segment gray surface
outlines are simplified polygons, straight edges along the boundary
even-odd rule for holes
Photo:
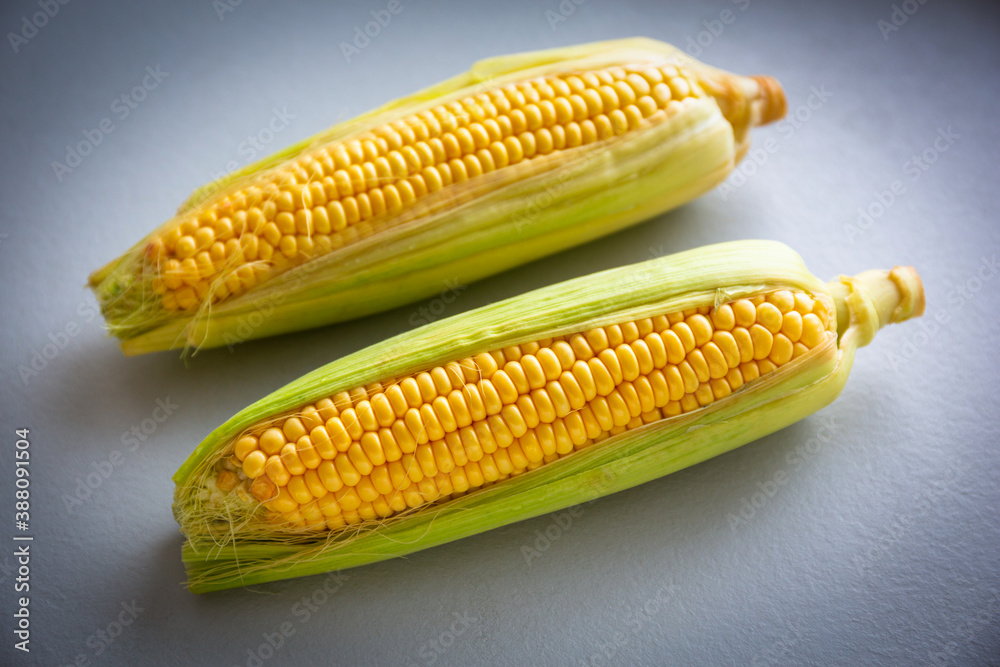
[[[14,55],[7,38],[0,48],[3,143],[0,220],[2,319],[0,539],[11,540],[13,428],[32,428],[31,655],[12,651],[12,542],[0,550],[3,628],[0,662],[62,664],[239,664],[284,622],[295,632],[265,664],[470,664],[1000,664],[1000,574],[998,506],[997,278],[975,278],[998,250],[996,189],[998,21],[992,6],[929,1],[885,40],[876,22],[891,19],[891,3],[711,3],[698,7],[588,1],[553,29],[544,14],[559,2],[410,4],[348,65],[338,47],[385,2],[284,6],[248,0],[220,19],[208,0],[149,7],[131,3],[69,3]],[[202,354],[186,364],[171,353],[124,359],[93,317],[84,278],[167,216],[188,193],[234,161],[243,164],[240,143],[267,125],[276,107],[295,116],[267,149],[277,149],[330,124],[463,70],[476,57],[641,33],[685,45],[728,7],[736,18],[704,49],[703,60],[744,73],[772,73],[785,84],[793,113],[817,86],[831,94],[800,126],[759,130],[756,145],[773,136],[777,148],[744,184],[612,237],[468,287],[447,311],[455,313],[555,281],[711,242],[756,236],[787,241],[821,277],[910,262],[923,274],[929,299],[925,324],[948,318],[929,335],[915,322],[885,330],[861,353],[842,398],[821,413],[734,453],[587,506],[540,556],[528,562],[521,553],[556,521],[543,517],[398,560],[351,571],[341,583],[318,576],[197,598],[184,590],[169,477],[197,442],[231,413],[316,366],[409,327],[416,305],[342,325]],[[116,129],[60,183],[50,165],[106,117]],[[169,74],[125,120],[110,105],[157,64]],[[846,227],[896,179],[906,190],[863,235],[851,238]],[[122,458],[83,504],[70,513],[63,497],[116,450]],[[950,126],[960,137],[914,182],[904,164]],[[159,398],[180,405],[140,447],[131,452],[121,434],[151,416]],[[22,382],[18,368],[68,326],[79,329],[37,376]],[[100,656],[94,636],[134,601],[143,611]],[[0,11],[0,29],[14,31],[38,6],[19,0]],[[295,604],[326,584],[338,590],[306,618]],[[747,523],[733,526],[732,516],[753,498],[760,506]],[[450,642],[456,613],[476,620]],[[753,495],[785,473],[772,498]],[[430,642],[451,644],[438,654]]]

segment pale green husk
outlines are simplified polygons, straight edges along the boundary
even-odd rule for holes
[[[746,150],[748,127],[763,120],[750,109],[762,94],[757,82],[704,66],[673,47],[653,40],[636,38],[494,58],[476,64],[468,72],[332,128],[196,191],[181,208],[181,213],[213,203],[254,178],[309,149],[442,102],[533,76],[639,62],[681,62],[714,79],[712,85],[737,97],[741,104],[722,110],[714,98],[688,99],[670,119],[613,139],[524,162],[426,196],[420,203],[361,241],[309,261],[246,292],[192,314],[166,314],[151,289],[149,275],[141,275],[143,249],[156,232],[90,278],[112,333],[120,338],[127,355],[180,347],[207,348],[327,324],[381,311],[440,292],[448,281],[466,284],[517,265],[605,235],[692,200],[722,181]],[[176,224],[177,217],[160,227]]]
[[[192,591],[204,592],[351,567],[405,554],[625,489],[718,455],[797,421],[832,401],[844,385],[857,345],[867,343],[880,325],[910,316],[914,306],[902,314],[892,311],[893,288],[878,295],[876,304],[848,278],[837,289],[835,299],[826,285],[810,274],[794,251],[776,242],[744,241],[714,245],[561,283],[440,321],[374,345],[318,369],[243,410],[209,435],[173,477],[177,486],[174,511],[188,539],[182,551]],[[806,355],[705,408],[615,436],[524,475],[440,504],[333,535],[241,535],[238,525],[219,531],[209,526],[197,500],[211,470],[230,443],[246,429],[260,421],[352,387],[402,375],[492,349],[632,319],[726,301],[779,288],[805,290],[838,312],[839,338],[833,336]],[[882,273],[871,280],[886,282]]]

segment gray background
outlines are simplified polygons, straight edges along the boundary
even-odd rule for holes
[[[558,0],[480,4],[412,2],[349,64],[339,48],[387,2],[271,4],[248,0],[220,17],[210,0],[170,3],[70,2],[15,53],[7,37],[0,46],[3,144],[0,220],[1,349],[0,568],[3,613],[0,662],[58,664],[246,664],[268,634],[287,624],[294,632],[264,664],[841,664],[1000,664],[1000,539],[997,436],[997,257],[998,18],[990,3],[926,2],[897,30],[883,34],[877,22],[892,20],[890,2],[619,3],[587,0],[553,28],[545,12],[560,12]],[[815,416],[731,454],[584,507],[567,528],[545,516],[399,560],[350,571],[342,580],[313,577],[199,597],[181,587],[180,537],[170,512],[171,474],[200,440],[233,412],[317,366],[410,327],[418,304],[342,325],[203,353],[186,363],[170,352],[126,360],[103,332],[84,279],[170,214],[192,189],[249,157],[240,143],[267,126],[276,108],[295,116],[266,148],[273,151],[367,109],[462,71],[477,57],[644,33],[686,47],[727,9],[736,17],[717,35],[701,34],[703,60],[738,72],[775,74],[785,86],[796,124],[758,130],[755,146],[775,142],[725,188],[633,229],[467,287],[447,311],[449,315],[560,280],[712,242],[757,237],[787,241],[820,277],[906,263],[919,267],[928,290],[926,318],[885,330],[861,353],[842,398]],[[13,430],[32,428],[32,654],[13,652]],[[61,182],[51,166],[106,117],[115,129]],[[123,120],[111,105],[157,65],[169,75]],[[151,417],[159,399],[180,406],[133,452],[121,434]],[[858,236],[850,227],[897,179],[905,190]],[[69,508],[65,499],[117,450],[116,465],[82,503]],[[16,0],[0,11],[1,32],[18,31],[38,5]],[[95,640],[122,613],[123,603],[143,609],[107,648]],[[24,379],[20,371],[53,339],[65,343],[41,371]],[[325,587],[337,589],[306,618],[294,604]],[[914,180],[907,161],[925,152],[935,161]],[[539,557],[527,560],[523,548],[540,546]],[[812,87],[826,91],[808,108]],[[951,144],[933,141],[951,127]]]

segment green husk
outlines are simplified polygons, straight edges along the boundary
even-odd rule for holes
[[[351,567],[405,554],[622,490],[710,458],[793,423],[833,401],[844,385],[857,347],[867,343],[879,326],[922,313],[922,294],[916,274],[876,272],[826,285],[810,274],[794,251],[774,241],[741,241],[706,247],[561,283],[440,321],[371,346],[318,369],[243,410],[210,434],[176,473],[175,515],[188,539],[182,550],[192,592],[204,592]],[[623,433],[530,472],[453,500],[332,534],[258,534],[220,516],[221,530],[211,521],[198,500],[213,467],[233,439],[258,422],[345,389],[409,373],[488,350],[666,312],[722,302],[782,288],[808,291],[837,313],[839,338],[832,335],[814,350],[707,407]]]
[[[90,278],[111,333],[119,337],[126,355],[181,347],[208,348],[345,320],[388,309],[439,292],[448,280],[464,284],[613,232],[689,201],[721,182],[747,150],[750,127],[781,117],[785,100],[773,80],[740,77],[705,66],[675,48],[653,40],[635,38],[494,58],[475,64],[470,71],[334,127],[197,190],[180,209],[179,216],[210,205],[273,168],[313,148],[436,104],[533,76],[636,62],[671,61],[697,70],[707,92],[719,96],[687,100],[670,119],[616,138],[524,162],[428,195],[402,215],[373,223],[370,236],[285,272],[244,293],[192,314],[169,314],[161,308],[151,286],[152,276],[143,271],[143,252],[156,231]],[[175,217],[159,229],[178,223]]]

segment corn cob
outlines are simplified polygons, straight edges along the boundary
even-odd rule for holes
[[[881,326],[923,313],[923,292],[918,275],[910,268],[866,272],[825,284],[808,273],[795,253],[775,242],[746,241],[715,245],[555,285],[416,329],[327,365],[244,410],[211,434],[177,473],[174,512],[188,540],[183,550],[191,589],[199,592],[355,566],[411,552],[624,489],[717,455],[800,419],[832,401],[844,385],[857,347],[867,344]]]
[[[209,347],[353,318],[434,294],[448,278],[464,283],[617,230],[692,199],[722,181],[747,149],[750,128],[780,118],[786,110],[782,89],[772,78],[737,76],[705,66],[666,44],[644,39],[630,39],[497,58],[478,63],[467,73],[330,129],[195,192],[174,217],[90,279],[110,329],[129,355],[182,346]]]

